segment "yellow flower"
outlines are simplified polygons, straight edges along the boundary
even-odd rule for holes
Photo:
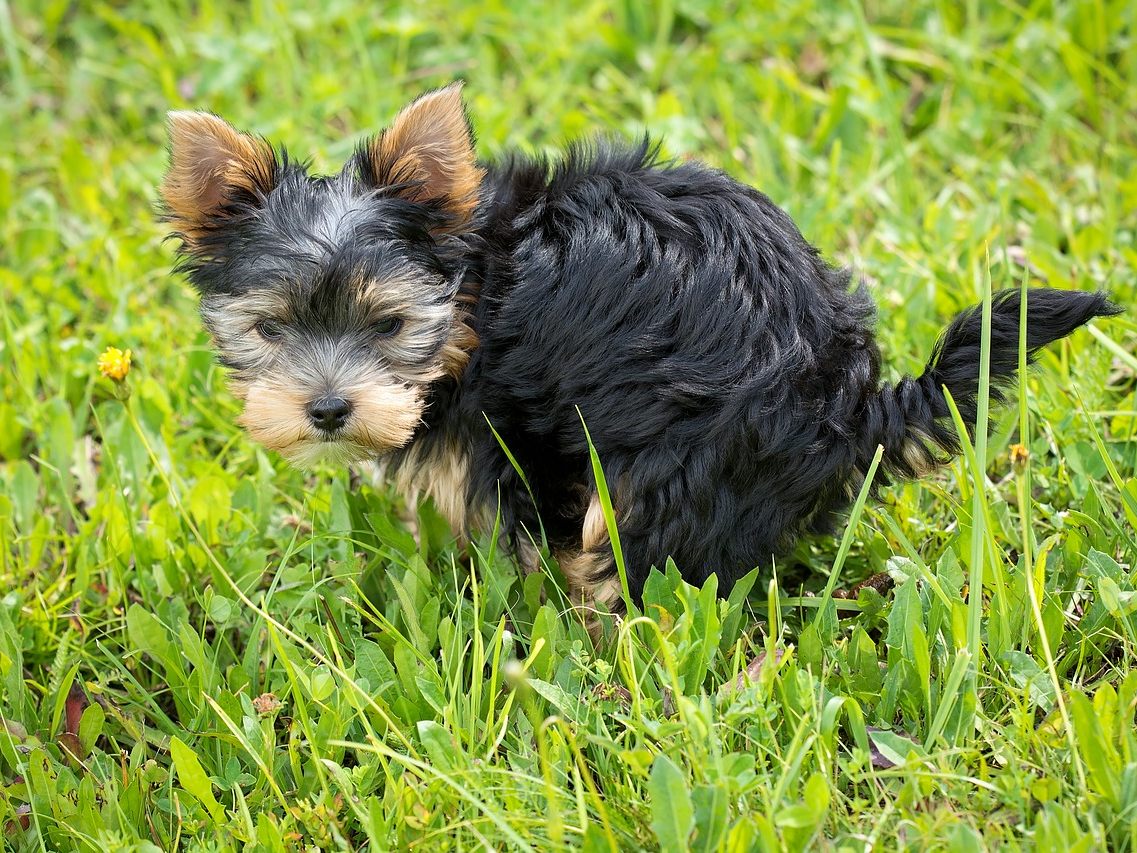
[[[131,349],[123,351],[115,347],[109,347],[98,357],[97,364],[99,370],[102,375],[118,382],[123,381],[129,372],[131,365]]]

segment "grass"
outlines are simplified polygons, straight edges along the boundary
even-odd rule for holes
[[[828,254],[859,268],[881,304],[880,338],[893,376],[919,370],[945,318],[995,288],[1035,284],[1109,290],[1130,310],[1137,257],[1137,6],[1125,0],[1038,2],[703,3],[696,0],[395,4],[188,3],[0,0],[0,833],[13,850],[414,848],[605,849],[1135,849],[1137,845],[1137,400],[1137,332],[1131,312],[1051,348],[990,420],[990,438],[927,482],[890,488],[833,537],[817,537],[719,602],[714,581],[694,590],[671,569],[649,581],[644,611],[597,651],[564,602],[556,569],[524,578],[487,531],[463,559],[430,506],[421,508],[421,546],[402,527],[393,495],[336,471],[302,475],[243,439],[184,282],[169,275],[172,251],[152,210],[165,159],[165,110],[204,106],[332,167],[417,91],[462,76],[483,155],[548,149],[593,130],[658,134],[673,157],[698,156],[767,191]],[[132,349],[134,365],[123,387],[99,376],[95,360],[108,345]],[[884,570],[897,584],[834,595]]]

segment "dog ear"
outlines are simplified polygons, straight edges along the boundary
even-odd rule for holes
[[[461,97],[461,82],[456,82],[444,88],[423,95],[403,109],[388,128],[368,142],[360,153],[360,168],[364,180],[376,187],[393,186],[398,195],[411,201],[435,204],[451,217],[443,230],[460,230],[470,219],[475,209],[484,172],[477,164],[473,137]]]
[[[161,189],[169,221],[182,237],[189,251],[194,251],[201,236],[225,214],[229,204],[242,195],[260,200],[271,191],[276,181],[276,161],[270,146],[262,139],[241,133],[217,116],[201,111],[172,111],[167,115],[172,159]]]

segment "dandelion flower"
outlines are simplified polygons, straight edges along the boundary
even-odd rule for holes
[[[108,348],[98,357],[97,364],[99,370],[102,375],[117,382],[122,382],[130,371],[132,354],[130,349],[123,351],[113,346]]]

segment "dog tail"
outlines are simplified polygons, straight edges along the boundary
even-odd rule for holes
[[[947,387],[966,426],[974,428],[977,412],[982,326],[982,305],[974,306],[960,313],[943,332],[921,377],[905,378],[895,385],[882,387],[866,404],[858,436],[858,458],[863,471],[875,454],[877,445],[884,446],[883,467],[890,476],[905,479],[919,477],[959,453],[959,441],[942,388]],[[1095,317],[1114,315],[1122,311],[1103,294],[1049,289],[1029,289],[1027,294],[1026,333],[1027,363],[1031,363],[1039,349],[1062,338]],[[989,368],[991,397],[998,403],[1017,373],[1019,351],[1020,290],[1015,289],[996,292],[992,301]]]

